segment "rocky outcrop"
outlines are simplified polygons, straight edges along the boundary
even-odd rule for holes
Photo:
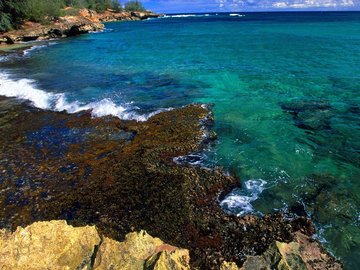
[[[120,21],[125,21],[142,20],[159,17],[160,15],[148,11],[144,12],[116,12],[112,10],[108,10],[102,13],[98,13],[92,10],[86,9],[81,9],[78,15],[74,16],[68,16],[60,17],[58,20],[54,21],[47,25],[31,22],[25,22],[19,30],[13,31],[0,35],[0,43],[11,44],[22,42],[47,40],[49,39],[73,36],[100,30],[104,29],[103,22]]]
[[[92,17],[96,17],[102,22],[126,21],[134,21],[145,20],[151,18],[157,18],[161,16],[161,15],[148,11],[142,12],[128,12],[124,11],[120,12],[116,12],[111,10],[108,10],[102,13],[93,14]]]
[[[76,228],[67,225],[65,221],[52,221],[50,222],[37,222],[25,228],[18,227],[14,233],[4,230],[0,230],[0,264],[3,269],[25,269],[29,270],[56,269],[86,269],[90,267],[93,254],[96,246],[100,244],[100,238],[95,227],[88,227]]]
[[[119,270],[127,269],[132,270],[153,269],[160,270],[184,270],[189,269],[189,254],[187,250],[181,249],[167,245],[157,238],[153,238],[145,232],[133,233],[128,234],[123,242],[119,242],[106,238],[102,239],[94,226],[78,227],[78,228],[67,225],[66,221],[51,221],[47,222],[37,222],[25,228],[19,227],[14,233],[4,230],[0,230],[0,261],[1,269],[22,270],[42,270],[51,269],[55,270],[76,269],[83,269],[104,270],[108,269]]]
[[[20,29],[3,34],[0,39],[5,40],[7,44],[13,44],[21,42],[48,40],[48,39],[66,37],[87,33],[91,31],[98,31],[103,29],[104,25],[99,22],[94,22],[84,17],[78,16],[67,16],[63,17],[49,25],[43,25],[38,23],[28,22],[23,25]]]
[[[166,244],[157,238],[153,238],[144,231],[140,231],[139,233],[131,233],[126,236],[124,242],[118,242],[105,237],[98,250],[94,263],[94,269],[100,270],[113,269],[134,269],[134,270],[146,268],[147,269],[177,269],[182,270],[189,269],[189,263],[190,259],[188,250],[180,249]]]
[[[188,249],[191,257],[190,264],[195,269],[217,269],[226,261],[242,266],[249,256],[261,256],[276,241],[284,243],[293,242],[299,232],[309,237],[315,232],[311,222],[306,217],[288,218],[279,213],[262,217],[250,216],[238,217],[226,214],[220,207],[218,201],[234,187],[239,186],[239,180],[225,173],[221,168],[204,168],[187,164],[187,155],[201,150],[216,138],[210,128],[213,122],[210,107],[196,104],[157,114],[144,122],[126,121],[111,117],[101,118],[92,118],[90,112],[71,114],[41,110],[7,99],[0,98],[0,161],[1,180],[0,213],[0,226],[7,227],[23,226],[41,220],[65,219],[75,225],[95,224],[102,235],[121,242],[130,231],[146,230],[150,235],[158,237],[167,243]],[[161,256],[161,261],[170,259],[174,265],[182,260],[174,259],[170,249]],[[183,156],[181,165],[173,159]],[[117,246],[109,241],[109,245]]]
[[[153,269],[158,270],[190,270],[190,260],[189,251],[166,244],[158,238],[153,238],[144,231],[130,233],[126,235],[124,241],[120,242],[99,235],[94,226],[78,227],[67,225],[66,221],[49,221],[47,222],[37,222],[25,228],[19,227],[14,233],[4,230],[0,230],[0,263],[2,269],[23,270],[67,269],[120,270],[126,269],[133,270]],[[285,243],[275,241],[261,256],[248,256],[241,269],[234,263],[224,261],[218,269],[223,270],[269,270],[273,269],[282,270],[317,270],[326,269],[335,270],[342,269],[341,265],[325,252],[318,242],[301,233],[297,233],[293,242]]]
[[[295,269],[300,270],[316,270],[327,269],[335,270],[342,269],[342,265],[325,251],[318,242],[299,232],[291,243],[283,243],[275,241],[263,255],[259,256],[249,256],[240,270],[269,270],[273,269],[282,270],[291,270]]]

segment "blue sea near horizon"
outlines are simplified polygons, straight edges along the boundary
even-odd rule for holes
[[[75,111],[92,108],[94,116],[115,115],[125,119],[145,120],[151,113],[196,102],[214,104],[215,128],[219,141],[205,159],[198,157],[205,164],[218,164],[241,179],[242,189],[233,191],[221,204],[224,210],[238,215],[252,213],[260,215],[280,211],[310,216],[317,228],[317,236],[331,253],[344,262],[346,269],[357,269],[360,261],[360,134],[360,12],[307,12],[285,13],[245,13],[171,14],[163,18],[137,22],[107,23],[105,31],[63,40],[46,42],[22,53],[17,52],[0,58],[0,95],[15,96],[31,100],[35,106],[45,109]]]

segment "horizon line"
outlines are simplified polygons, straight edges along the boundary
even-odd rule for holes
[[[269,10],[255,11],[251,11],[247,10],[249,11],[211,11],[205,12],[207,11],[199,12],[159,12],[159,13],[172,15],[171,14],[175,15],[180,14],[218,14],[239,13],[331,13],[338,12],[349,13],[353,13],[360,12],[360,10]]]

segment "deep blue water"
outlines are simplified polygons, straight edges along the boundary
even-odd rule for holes
[[[231,16],[227,14],[199,14],[195,16],[173,16],[140,22],[108,23],[106,31],[43,44],[42,48],[34,48],[23,53],[15,53],[0,62],[0,94],[18,96],[33,100],[36,106],[49,109],[74,111],[93,107],[95,116],[114,114],[120,117],[144,120],[151,112],[194,102],[213,103],[219,141],[205,163],[215,162],[242,179],[243,189],[234,191],[222,204],[225,210],[236,214],[253,213],[262,214],[280,210],[308,215],[318,227],[318,237],[332,253],[344,261],[347,269],[356,269],[360,263],[360,165],[360,12],[328,12],[324,13],[245,13]]]

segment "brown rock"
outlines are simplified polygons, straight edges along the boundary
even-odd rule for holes
[[[154,270],[189,270],[190,268],[190,260],[189,251],[184,249],[178,249],[176,250],[171,252],[169,251],[165,251],[161,252],[160,256],[156,263],[154,267]]]
[[[94,268],[98,270],[109,269],[140,269],[144,265],[145,261],[158,252],[159,248],[164,244],[159,238],[153,238],[145,232],[141,231],[140,233],[131,233],[127,235],[124,242],[117,242],[106,237],[99,249],[97,257],[95,260]]]
[[[259,256],[249,256],[243,265],[242,270],[269,270],[273,269],[284,270],[303,270],[338,269],[342,269],[342,265],[338,262],[325,251],[318,242],[303,234],[297,232],[294,241],[289,243],[284,243],[275,241],[263,255]]]
[[[37,222],[25,228],[19,227],[13,234],[4,230],[0,231],[0,261],[1,269],[21,270],[25,269],[29,270],[56,269],[86,269],[86,267],[90,267],[91,257],[94,251],[96,245],[100,244],[100,238],[94,226],[88,226],[80,228],[75,228],[71,226],[67,225],[66,221],[52,221],[48,222]]]
[[[158,270],[185,270],[189,269],[189,263],[190,259],[188,250],[177,248],[166,244],[158,238],[153,238],[144,231],[137,233],[131,233],[127,235],[124,242],[118,242],[105,237],[102,242],[95,227],[91,226],[80,227],[76,228],[66,224],[66,221],[52,221],[48,222],[37,222],[25,228],[19,227],[14,233],[4,230],[0,230],[0,265],[2,270],[33,270],[52,269],[56,270],[69,269],[89,269],[100,270],[104,269],[121,270],[142,270],[146,264],[153,269]]]
[[[125,269],[134,270],[143,269],[144,265],[153,266],[153,269],[174,269],[178,270],[189,269],[189,263],[190,259],[188,250],[179,249],[165,244],[164,242],[157,238],[153,238],[144,231],[128,234],[124,242],[118,242],[105,237],[99,249],[95,260],[94,269],[99,270],[112,269],[117,270]]]
[[[231,263],[224,261],[226,262],[223,262],[220,268],[220,270],[237,270],[239,269],[237,265],[236,264],[236,263],[231,262]]]
[[[0,223],[9,226],[28,224],[41,219],[70,219],[77,225],[94,223],[105,236],[122,241],[129,231],[144,229],[148,232],[175,246],[180,246],[189,250],[191,255],[191,266],[198,269],[218,269],[224,261],[234,262],[240,267],[249,256],[263,255],[275,241],[287,243],[293,242],[297,230],[309,236],[314,232],[311,222],[305,218],[289,219],[280,214],[257,217],[253,216],[239,217],[227,215],[219,206],[218,201],[223,199],[223,195],[239,184],[238,179],[225,175],[221,169],[208,169],[176,164],[174,158],[201,150],[207,140],[208,128],[212,121],[211,113],[206,106],[193,105],[158,114],[144,122],[126,121],[110,117],[93,119],[88,111],[70,115],[63,112],[52,112],[39,110],[23,105],[2,108],[0,99],[0,122],[8,123],[1,129],[0,146],[0,159],[5,161],[0,167],[6,180],[0,183],[4,196],[0,196],[0,204],[4,211],[0,212]],[[46,143],[39,147],[42,138],[31,139],[27,135],[45,131],[42,127],[50,125],[55,129],[42,135],[50,142],[59,129],[71,134],[75,131],[80,142],[70,142],[64,137],[65,144],[59,146]],[[145,262],[155,266],[160,250]],[[32,179],[20,186],[15,184],[17,179]],[[70,163],[74,165],[71,170],[67,169]],[[55,143],[60,138],[55,137]]]

